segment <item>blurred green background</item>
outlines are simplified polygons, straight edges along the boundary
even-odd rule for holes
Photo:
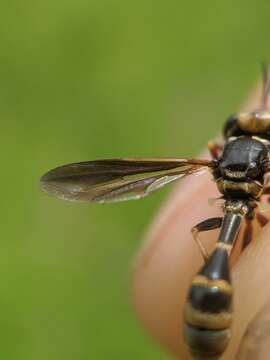
[[[2,2],[0,6],[0,65],[1,171],[0,326],[0,355],[5,360],[157,359],[170,359],[140,327],[129,303],[129,271],[132,260],[146,227],[166,194],[166,190],[140,201],[107,206],[67,203],[51,198],[40,192],[38,178],[47,170],[63,163],[118,156],[190,156],[195,154],[218,132],[226,116],[235,111],[259,75],[259,62],[270,58],[270,0],[189,2],[185,1],[142,1],[106,0],[92,1],[19,0]]]

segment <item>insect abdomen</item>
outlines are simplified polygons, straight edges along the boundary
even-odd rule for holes
[[[185,336],[191,352],[196,359],[217,359],[224,351],[229,341],[231,332],[230,328],[232,320],[232,298],[233,292],[230,280],[228,261],[228,255],[226,250],[218,247],[211,256],[208,262],[204,265],[199,273],[194,277],[189,292],[184,314],[186,323],[184,328]]]

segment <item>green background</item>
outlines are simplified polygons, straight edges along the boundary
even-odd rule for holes
[[[117,156],[193,156],[219,131],[226,116],[235,111],[259,75],[260,61],[270,58],[270,0],[252,1],[147,1],[102,0],[96,1],[18,0],[0,2],[0,70],[1,168],[0,329],[0,355],[4,360],[143,359],[169,359],[141,328],[129,303],[129,271],[132,260],[144,231],[165,195],[166,190],[141,201],[105,206],[67,203],[51,198],[40,192],[38,178],[47,170],[64,163]]]

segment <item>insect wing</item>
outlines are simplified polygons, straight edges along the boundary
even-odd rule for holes
[[[129,158],[125,159],[115,159],[84,162],[65,165],[54,169],[45,174],[41,179],[41,185],[43,190],[52,195],[65,200],[75,201],[112,202],[141,198],[171,182],[179,179],[186,175],[197,172],[203,168],[213,166],[213,162],[205,160],[171,159],[156,158],[152,159],[136,159]]]

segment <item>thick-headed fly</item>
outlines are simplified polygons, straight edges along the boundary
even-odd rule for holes
[[[113,202],[141,198],[169,183],[198,172],[205,168],[211,172],[224,202],[223,206],[224,214],[223,218],[214,218],[208,219],[194,226],[191,231],[194,239],[198,245],[205,263],[193,279],[189,291],[184,311],[185,322],[184,327],[185,338],[192,354],[197,359],[217,359],[224,351],[228,343],[231,334],[233,289],[230,276],[229,259],[232,248],[235,244],[242,219],[250,221],[256,216],[263,227],[267,220],[255,210],[262,195],[270,193],[266,175],[270,170],[269,152],[270,144],[270,113],[267,109],[266,104],[270,86],[267,69],[264,69],[264,76],[261,107],[253,112],[239,113],[232,116],[226,121],[224,128],[224,144],[210,142],[208,146],[213,160],[204,160],[173,158],[125,158],[74,163],[58,167],[46,173],[41,179],[41,185],[43,190],[61,199],[73,201],[88,201],[100,203]],[[198,236],[199,232],[220,228],[219,235],[213,252],[209,255]]]

